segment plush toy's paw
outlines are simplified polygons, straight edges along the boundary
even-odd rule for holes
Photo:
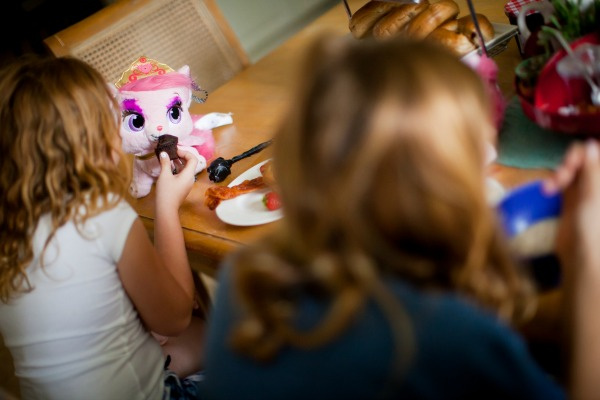
[[[195,174],[197,174],[201,172],[207,168],[207,163],[206,158],[201,155],[197,155],[198,163],[195,170]]]
[[[129,188],[129,193],[135,198],[139,198],[147,196],[150,192],[151,188],[151,184],[150,186],[146,185],[141,185],[134,183],[132,183]]]

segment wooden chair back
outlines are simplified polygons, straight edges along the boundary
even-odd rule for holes
[[[142,55],[154,59],[175,69],[189,64],[192,77],[198,85],[210,92],[223,84],[249,65],[248,58],[238,39],[219,9],[214,0],[117,0],[89,17],[45,39],[44,44],[50,52],[56,56],[70,55],[84,60],[100,71],[108,82],[115,83],[135,60]]]

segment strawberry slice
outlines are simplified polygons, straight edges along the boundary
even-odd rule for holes
[[[269,191],[271,192],[266,193],[263,198],[263,202],[265,206],[268,210],[273,211],[278,209],[282,207],[281,201],[278,194],[274,191]]]

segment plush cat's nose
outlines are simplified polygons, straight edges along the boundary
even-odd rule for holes
[[[159,125],[158,127],[157,125],[157,131],[160,131],[158,132],[162,131],[163,127]]]

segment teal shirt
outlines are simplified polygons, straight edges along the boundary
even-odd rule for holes
[[[397,280],[390,280],[387,284],[410,316],[415,342],[414,354],[407,370],[401,375],[394,372],[396,345],[386,318],[375,304],[371,303],[343,335],[333,342],[310,351],[288,348],[283,349],[273,361],[263,364],[233,352],[227,341],[236,318],[238,306],[231,285],[231,264],[227,262],[221,268],[215,304],[210,316],[206,347],[205,378],[200,384],[200,398],[208,400],[333,399],[471,399],[565,399],[565,392],[534,361],[521,337],[498,319],[456,295],[426,293]],[[298,323],[300,327],[308,327],[317,322],[327,306],[306,294],[301,303]]]

